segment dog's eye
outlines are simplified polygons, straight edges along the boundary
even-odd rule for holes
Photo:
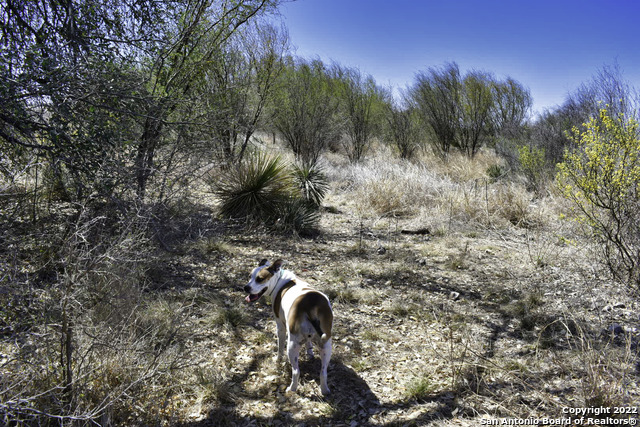
[[[265,280],[264,279],[263,277],[256,277],[255,281],[257,281],[255,282],[259,284],[261,283]]]

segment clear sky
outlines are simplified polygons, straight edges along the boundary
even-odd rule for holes
[[[617,63],[626,79],[640,90],[640,0],[322,0],[298,0],[281,5],[280,11],[297,55],[359,68],[362,72],[372,75],[379,84],[403,89],[413,82],[416,72],[443,65],[448,62],[456,62],[463,72],[472,69],[491,72],[499,78],[510,76],[529,88],[534,99],[534,110],[538,112],[561,104],[567,95],[605,66]]]

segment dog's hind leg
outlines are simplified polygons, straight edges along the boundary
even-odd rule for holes
[[[292,369],[292,380],[290,386],[285,390],[288,392],[295,392],[297,389],[300,373],[299,366],[299,362],[300,344],[296,338],[289,336],[288,343],[288,355],[289,359]]]
[[[320,352],[321,362],[320,383],[321,391],[323,395],[328,395],[330,392],[327,382],[327,371],[332,352],[332,343],[330,337],[325,343],[321,345]]]

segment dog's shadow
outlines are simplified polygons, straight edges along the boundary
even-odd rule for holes
[[[407,425],[398,415],[411,411],[419,402],[409,399],[401,401],[382,403],[364,379],[359,376],[357,372],[337,358],[331,361],[328,374],[328,383],[332,394],[323,397],[319,391],[319,381],[317,376],[320,366],[320,361],[317,357],[310,360],[306,359],[300,361],[301,375],[301,386],[306,383],[307,387],[301,387],[296,395],[289,395],[277,404],[279,410],[276,415],[265,415],[251,414],[239,409],[237,405],[243,394],[238,395],[233,399],[213,408],[203,420],[177,424],[182,427],[271,425],[275,424],[286,425],[371,425],[376,424],[388,426]],[[454,393],[444,391],[424,399],[421,403],[430,402],[434,404],[430,410],[423,411],[416,417],[412,417],[409,424],[414,425],[425,425],[436,420],[451,419],[454,415]],[[306,410],[302,419],[294,414],[303,408],[296,403],[297,396],[308,402],[329,403],[331,411],[322,413]],[[247,369],[233,378],[233,383],[239,383],[246,379],[250,373],[257,369],[262,359],[269,356],[265,353],[259,355]],[[283,391],[291,376],[283,376],[276,387]],[[309,394],[309,388],[314,390]],[[393,413],[398,413],[394,418]]]
[[[370,425],[370,417],[381,410],[380,401],[367,384],[355,371],[338,360],[332,360],[329,368],[328,383],[332,393],[327,396],[321,396],[319,389],[319,380],[317,376],[320,368],[320,359],[316,357],[312,359],[303,358],[300,362],[301,383],[309,386],[298,389],[297,397],[303,394],[302,388],[314,390],[311,394],[305,393],[305,399],[312,401],[328,403],[333,410],[328,414],[309,413],[304,417],[302,425],[318,425],[355,422],[359,425]],[[295,411],[296,395],[289,395],[282,403],[281,411],[276,417],[244,414],[239,412],[234,402],[228,402],[212,409],[206,418],[199,421],[180,423],[180,427],[201,427],[231,425],[243,426],[247,425],[271,425],[275,420],[279,420],[283,425],[299,425],[300,421],[295,421],[291,410]],[[261,354],[247,369],[246,374],[241,373],[233,381],[241,382],[245,377],[247,373],[256,369],[266,354]],[[290,380],[290,376],[284,374],[278,387],[283,390]],[[236,396],[236,400],[241,396]]]
[[[328,378],[328,384],[332,393],[323,397],[319,393],[310,398],[329,403],[335,411],[329,418],[335,421],[343,421],[347,419],[361,423],[367,422],[372,415],[381,411],[381,402],[365,381],[351,368],[338,359],[332,359],[329,367]],[[319,388],[319,381],[317,377],[320,367],[320,358],[315,358],[300,361],[301,378],[303,382],[313,382],[314,386]]]

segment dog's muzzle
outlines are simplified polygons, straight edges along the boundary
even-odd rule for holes
[[[252,294],[251,291],[251,287],[248,285],[244,287],[244,291],[248,293],[248,294],[245,299],[248,303],[254,302],[261,298],[264,293],[266,292],[267,288],[268,287],[266,287],[256,294]]]

